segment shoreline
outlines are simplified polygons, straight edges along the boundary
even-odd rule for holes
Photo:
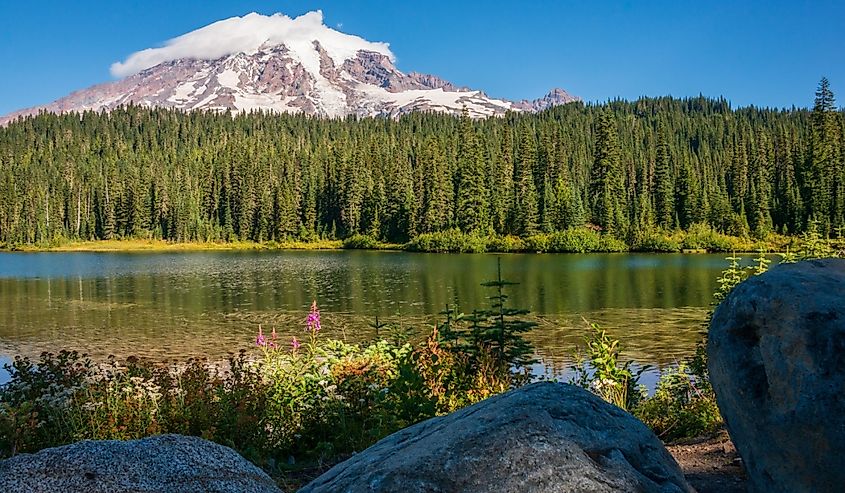
[[[741,249],[728,251],[717,249],[697,248],[693,249],[687,248],[672,251],[666,250],[655,250],[633,249],[618,251],[592,251],[564,252],[524,249],[506,250],[493,249],[482,252],[460,252],[437,249],[425,250],[410,248],[408,244],[380,244],[364,246],[346,246],[343,240],[320,240],[312,242],[295,241],[282,243],[272,242],[173,242],[162,240],[121,239],[113,240],[71,241],[54,245],[42,246],[33,244],[12,246],[0,245],[0,253],[150,253],[220,251],[336,251],[353,250],[419,253],[490,253],[501,254],[508,253],[531,254],[574,253],[638,253],[661,254],[740,254],[745,255],[762,253],[759,249]],[[764,249],[764,254],[782,254],[787,251],[783,248]]]

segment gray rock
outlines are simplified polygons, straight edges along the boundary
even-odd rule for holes
[[[0,491],[7,492],[117,493],[122,492],[145,493],[168,492],[267,493],[280,491],[269,476],[229,448],[195,437],[176,435],[163,435],[140,440],[124,441],[109,440],[101,441],[84,441],[61,447],[46,449],[34,454],[23,454],[0,462]]]
[[[675,461],[649,429],[626,412],[575,386],[547,382],[533,384],[489,399],[449,415],[428,420],[391,435],[328,471],[300,491],[341,493],[374,492],[468,492],[545,492],[692,492]]]
[[[830,259],[780,265],[739,285],[715,311],[710,328],[708,347],[710,377],[728,430],[746,466],[751,491],[771,493],[784,492],[839,492],[845,488],[845,301],[845,260]]]

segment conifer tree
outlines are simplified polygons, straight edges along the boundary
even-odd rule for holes
[[[537,158],[536,147],[533,136],[527,129],[523,128],[520,142],[516,172],[517,178],[514,193],[514,233],[523,236],[528,236],[537,233],[539,215],[538,210],[538,201],[534,178],[534,170]]]
[[[479,232],[486,229],[487,221],[487,198],[486,194],[482,151],[477,139],[473,124],[464,108],[461,118],[459,139],[457,155],[457,162],[459,177],[456,204],[456,222],[461,229],[466,232]]]
[[[593,164],[591,172],[590,191],[590,206],[593,222],[609,234],[624,234],[625,223],[624,218],[625,199],[624,178],[620,162],[617,132],[613,115],[607,109],[600,113],[596,127],[596,135]]]
[[[823,77],[820,82],[817,90],[812,113],[812,130],[810,142],[810,160],[807,170],[807,177],[809,206],[808,210],[810,217],[818,221],[823,235],[830,233],[830,214],[834,199],[833,193],[834,189],[833,177],[838,163],[837,132],[835,109],[835,99],[827,78]]]
[[[665,129],[661,121],[657,134],[657,142],[654,175],[654,201],[655,217],[657,225],[666,229],[671,229],[674,225],[675,210],[673,168],[671,160],[671,155]]]

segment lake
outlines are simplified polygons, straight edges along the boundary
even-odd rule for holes
[[[496,254],[429,254],[363,251],[311,251],[243,252],[225,251],[184,253],[0,253],[0,358],[71,348],[100,357],[137,355],[170,360],[194,356],[224,357],[227,353],[250,347],[259,324],[268,329],[275,326],[282,336],[303,335],[304,317],[312,300],[319,301],[325,334],[354,341],[374,336],[374,319],[401,325],[401,330],[425,333],[447,304],[467,313],[485,304],[491,292],[479,284],[496,276]],[[663,365],[690,355],[698,341],[719,273],[726,267],[725,255],[639,254],[501,254],[503,278],[521,283],[508,289],[512,306],[528,308],[540,325],[530,336],[544,364],[538,371],[561,375],[591,322],[599,323],[622,341],[625,357],[644,363]]]

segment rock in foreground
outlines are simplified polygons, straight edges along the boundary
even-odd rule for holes
[[[739,285],[716,310],[710,327],[708,347],[710,376],[720,408],[731,436],[746,466],[751,491],[768,493],[805,491],[826,492],[842,491],[845,480],[845,369],[841,361],[845,352],[845,261],[831,259],[780,265]]]
[[[463,492],[467,493],[496,492],[544,493],[567,492],[691,492],[676,463],[653,433],[631,415],[578,387],[555,383],[537,383],[489,399],[446,416],[428,420],[391,435],[359,454],[336,466],[305,487],[301,492],[357,493],[362,492]]]
[[[134,441],[85,441],[65,446],[43,450],[35,454],[23,454],[0,462],[0,491],[11,493],[24,492],[101,493],[135,492],[152,493],[162,492],[276,493],[280,491],[265,473],[229,448],[199,438],[176,435],[164,435]]]

